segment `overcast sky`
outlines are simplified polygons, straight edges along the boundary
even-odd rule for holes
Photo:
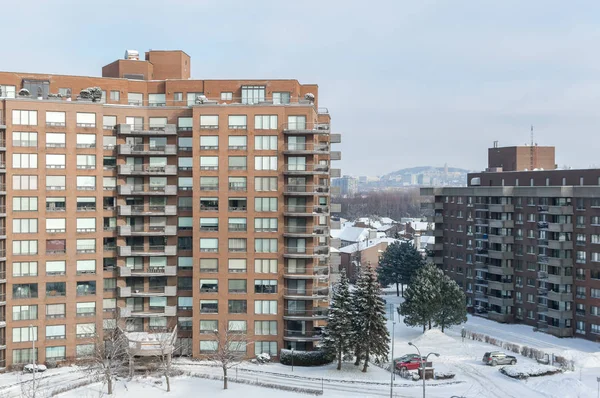
[[[320,106],[330,108],[333,130],[343,134],[341,169],[344,174],[381,175],[400,168],[425,165],[447,165],[478,170],[485,168],[487,149],[497,139],[502,146],[528,143],[530,125],[534,124],[536,141],[541,145],[556,145],[558,164],[576,167],[600,166],[598,138],[600,123],[600,1],[510,0],[431,1],[427,0],[309,0],[295,1],[273,0],[141,0],[52,0],[4,1],[2,22],[4,34],[0,70],[89,75],[100,75],[101,66],[123,56],[125,49],[182,49],[192,56],[192,78],[296,78],[302,83],[317,83],[320,88]]]

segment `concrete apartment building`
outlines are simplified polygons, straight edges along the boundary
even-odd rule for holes
[[[575,336],[599,341],[600,326],[600,169],[570,170],[554,170],[554,148],[548,151],[543,162],[551,170],[543,170],[535,159],[519,159],[519,153],[534,153],[529,146],[515,150],[494,147],[489,152],[504,152],[503,163],[516,171],[504,171],[497,162],[490,159],[491,167],[485,172],[469,174],[467,187],[421,188],[421,196],[435,196],[434,202],[425,205],[431,212],[435,227],[434,261],[461,285],[467,294],[467,305],[475,314],[501,322],[526,324],[556,336]]]
[[[0,368],[31,362],[33,339],[37,362],[73,360],[87,356],[103,330],[116,327],[119,321],[128,332],[163,332],[178,327],[178,354],[200,357],[213,349],[209,334],[216,329],[232,328],[249,332],[254,343],[246,348],[249,357],[263,351],[277,356],[280,349],[312,350],[319,340],[328,305],[330,254],[329,230],[331,213],[340,209],[330,202],[330,178],[341,176],[331,163],[342,156],[331,147],[342,140],[339,134],[331,134],[329,111],[318,107],[318,87],[293,80],[190,80],[191,59],[184,51],[148,51],[143,60],[132,50],[125,57],[102,68],[102,77],[0,72],[1,192]],[[90,87],[99,87],[102,94],[94,101],[87,99]]]

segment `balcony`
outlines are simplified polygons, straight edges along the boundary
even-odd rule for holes
[[[141,277],[164,276],[177,276],[177,266],[173,265],[172,266],[156,267],[157,266],[152,267],[150,266],[143,268],[139,268],[139,269],[122,266],[118,267],[120,277]]]
[[[155,146],[157,145],[138,144],[134,145],[130,144],[119,144],[118,147],[118,153],[121,155],[149,155],[153,156],[158,155],[177,155],[177,146],[175,145]]]
[[[139,136],[156,136],[175,135],[177,134],[177,130],[175,125],[169,124],[162,126],[136,125],[121,124],[117,124],[117,134]]]
[[[511,322],[512,318],[512,314],[506,314],[500,313],[493,311],[489,311],[488,314],[488,319],[490,319],[498,322],[503,323]]]
[[[439,256],[435,256],[433,259],[434,264],[438,265],[442,265],[443,263],[443,257]]]
[[[119,205],[119,215],[122,216],[140,215],[141,216],[172,216],[177,215],[177,206],[175,205],[158,206],[154,205],[147,206],[143,205]]]
[[[328,298],[329,292],[329,287],[322,287],[324,288],[302,289],[284,289],[283,295],[285,299],[298,300],[313,300],[324,299]]]
[[[434,229],[433,234],[434,237],[441,237],[445,236],[443,234],[443,230],[441,229]]]
[[[325,134],[330,134],[330,127],[329,123],[306,123],[298,122],[296,123],[287,123],[283,125],[283,133],[286,134],[300,135]]]
[[[513,298],[499,297],[488,295],[488,303],[491,305],[497,305],[501,307],[513,306],[514,302]]]
[[[502,251],[498,251],[489,249],[488,252],[488,257],[494,259],[508,260],[509,258],[510,260],[514,259],[514,253],[512,252]]]
[[[177,226],[172,225],[162,226],[153,226],[151,225],[147,227],[147,229],[145,225],[137,225],[133,226],[128,225],[118,226],[118,232],[120,236],[175,236],[177,233]]]
[[[293,185],[285,184],[284,195],[295,196],[313,196],[317,194],[320,195],[328,195],[330,192],[330,187],[322,185]]]
[[[284,237],[306,237],[310,238],[312,237],[325,236],[328,232],[328,228],[324,226],[313,226],[315,227],[307,226],[284,226]]]
[[[177,175],[177,165],[131,165],[125,164],[123,165],[118,165],[118,173],[121,175]]]
[[[301,155],[327,154],[330,150],[330,146],[327,144],[300,143],[287,143],[284,148],[283,153],[287,155]]]
[[[322,339],[322,332],[317,330],[313,331],[291,330],[285,329],[283,337],[284,341],[307,342],[314,341],[318,341]]]
[[[488,224],[490,228],[514,228],[514,220],[502,220],[488,219]]]
[[[127,287],[119,287],[118,289],[119,297],[123,298],[136,297],[161,297],[163,296],[172,297],[176,296],[177,292],[177,286],[167,286],[155,288],[150,288],[144,292],[143,288],[138,289],[125,286]]]
[[[491,280],[488,280],[488,288],[490,289],[502,291],[510,291],[514,290],[514,286],[512,282],[503,282]],[[495,267],[491,267],[489,268],[493,268]]]
[[[177,195],[177,186],[173,185],[159,186],[142,184],[142,185],[124,184],[118,186],[118,193],[121,195],[149,195],[158,196],[173,195]]]
[[[316,206],[292,205],[285,205],[284,208],[284,216],[303,217],[311,217],[317,214],[316,210]],[[324,215],[329,214],[323,210],[325,210],[326,206],[321,208],[319,214]]]
[[[299,309],[300,310],[286,309],[284,312],[283,319],[286,320],[313,321],[311,320],[327,320],[329,311],[328,312],[328,308],[313,307],[315,308],[305,310]]]
[[[560,302],[573,301],[573,293],[571,292],[560,291],[548,290],[547,296],[548,300],[558,301]]]
[[[489,204],[488,207],[489,212],[504,213],[510,213],[514,212],[514,205],[506,204]]]
[[[330,154],[330,160],[333,161],[338,161],[342,160],[342,156],[341,151],[331,151]]]
[[[333,144],[341,143],[342,141],[341,134],[337,133],[334,133],[330,134],[330,143]]]
[[[573,242],[571,241],[548,240],[548,246],[550,249],[561,250],[572,250],[573,248]]]
[[[547,282],[554,284],[562,285],[567,284],[573,284],[573,276],[563,276],[551,274],[548,274],[548,277]]]
[[[118,246],[118,255],[123,257],[138,256],[173,256],[177,255],[177,246],[174,245],[170,246],[159,245],[153,246],[146,246],[141,245],[137,246]]]
[[[328,165],[312,164],[286,164],[284,166],[283,173],[286,175],[328,175],[330,169]]]
[[[559,223],[548,223],[548,231],[553,232],[573,232],[573,224]]]
[[[561,258],[551,257],[540,255],[538,255],[537,260],[539,263],[546,264],[556,267],[571,267],[573,263],[573,262],[572,258]]]
[[[284,250],[284,258],[312,258],[325,257],[329,256],[329,247],[286,247]]]
[[[510,267],[502,266],[502,267],[490,265],[488,266],[487,267],[487,271],[489,274],[496,275],[505,276],[514,275],[514,268]]]
[[[443,223],[444,219],[444,218],[441,214],[439,215],[431,216],[427,217],[427,221],[429,222],[436,223]]]
[[[432,244],[428,244],[427,246],[427,249],[431,251],[439,251],[443,250],[443,243],[436,243]]]
[[[563,324],[559,327],[554,326],[549,324],[546,330],[546,332],[552,335],[559,337],[572,337],[573,335],[573,331],[572,327],[567,327]]]
[[[548,307],[547,313],[547,317],[549,317],[560,320],[571,319],[573,318],[573,311],[571,310],[557,309],[550,307]]]
[[[513,236],[499,235],[488,235],[488,242],[492,244],[496,243],[499,244],[513,244],[514,242],[514,238]]]
[[[572,215],[573,213],[573,206],[569,205],[564,205],[566,206],[548,206],[548,213],[552,215]]]
[[[144,310],[139,308],[121,307],[119,308],[120,316],[124,318],[148,318],[170,316],[176,316],[177,308],[176,306],[164,306],[166,307],[152,308],[148,310]]]

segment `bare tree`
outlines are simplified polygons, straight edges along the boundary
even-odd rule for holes
[[[152,333],[152,338],[156,343],[156,352],[154,356],[159,364],[159,370],[165,378],[167,392],[171,392],[170,379],[172,372],[172,354],[176,351],[177,331],[176,325],[171,332],[157,333]]]
[[[224,327],[224,331],[214,330],[210,337],[213,344],[214,351],[206,355],[207,359],[215,362],[223,369],[223,388],[228,389],[228,370],[242,362],[246,356],[247,346],[251,344],[249,340],[248,335],[245,329]]]
[[[94,350],[90,354],[89,363],[85,371],[98,380],[107,385],[107,391],[108,395],[113,395],[114,381],[117,376],[127,374],[129,361],[128,348],[128,340],[121,329],[117,328],[104,330],[104,336],[96,335]]]
[[[51,395],[48,387],[48,383],[43,381],[40,376],[35,377],[30,380],[24,380],[20,377],[18,378],[20,382],[20,391],[21,389],[20,397],[31,398],[43,398],[50,397]],[[5,392],[6,395],[0,395],[0,397],[8,397],[10,396],[9,392]]]

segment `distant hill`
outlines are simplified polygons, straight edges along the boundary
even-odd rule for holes
[[[418,174],[426,172],[437,173],[444,173],[444,167],[420,166],[421,167],[416,167],[401,169],[387,174],[381,177],[383,179],[400,175],[414,174]],[[470,170],[463,169],[454,167],[448,167],[448,173],[457,173],[466,174],[470,172]]]

